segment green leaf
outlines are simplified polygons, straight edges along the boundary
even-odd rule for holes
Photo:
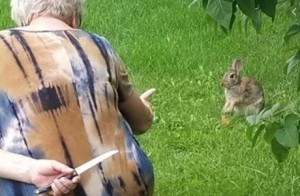
[[[222,0],[208,0],[208,3],[206,7],[206,13],[218,23],[226,29],[229,30],[230,28],[230,24],[232,17],[232,8],[233,2],[230,2]]]
[[[267,110],[266,110],[262,113],[262,117],[261,118],[263,119],[271,117],[274,113],[275,112],[277,111],[280,105],[281,104],[277,103],[273,105],[271,109]]]
[[[294,6],[296,2],[296,0],[290,0],[290,6]]]
[[[251,125],[256,125],[257,121],[256,123],[256,115],[250,115],[246,117],[247,122]]]
[[[300,71],[297,78],[297,90],[299,93],[300,89]]]
[[[255,13],[256,15],[255,8],[255,1],[253,0],[236,0],[236,1],[238,5],[238,6],[242,12],[244,14],[250,18],[253,19],[255,18]]]
[[[295,24],[293,25],[292,25],[286,33],[284,37],[285,42],[288,42],[290,39],[292,37],[299,33],[300,33],[300,24]]]
[[[277,161],[281,163],[282,162],[288,157],[289,151],[288,149],[283,146],[274,138],[271,143],[271,149],[273,154],[277,160]]]
[[[269,124],[268,124],[265,129],[266,130],[264,135],[264,139],[267,143],[271,143],[274,137],[275,137],[275,132],[276,134],[277,129],[279,129],[281,125],[277,122],[273,122]]]
[[[208,2],[208,0],[202,0],[202,4],[204,11],[206,9]]]
[[[284,111],[289,111],[297,107],[296,103],[295,102],[291,102],[284,107]]]
[[[231,30],[233,26],[234,22],[236,18],[235,14],[237,10],[236,2],[234,1],[232,5],[232,14],[229,27],[229,30]],[[227,29],[221,25],[221,28],[223,32],[228,33],[228,29]],[[227,0],[229,1],[231,0]]]
[[[280,108],[280,103],[277,103],[273,105],[271,109],[273,112],[273,113],[278,110],[279,106]]]
[[[235,14],[237,10],[236,2],[233,2],[232,5],[232,14],[229,27],[229,30],[231,30],[233,25],[236,18]]]
[[[262,25],[262,21],[261,10],[257,9],[255,11],[255,17],[252,19],[251,20],[255,29],[257,33],[260,33]]]
[[[299,144],[299,133],[297,127],[293,124],[287,124],[285,123],[283,128],[278,128],[275,134],[276,140],[282,145],[286,147],[291,147],[289,148],[297,147]]]
[[[254,147],[258,138],[258,137],[265,128],[265,125],[263,124],[261,125],[260,125],[255,134],[253,137],[252,142],[252,147]]]
[[[272,116],[273,112],[270,108],[269,110],[264,111],[264,114],[263,112],[262,117],[263,119],[268,118]]]
[[[275,20],[275,16],[276,10],[277,0],[259,0],[258,2],[261,9],[263,13],[264,13],[268,16],[272,18],[272,22],[273,21]]]
[[[292,113],[285,116],[285,118],[284,123],[288,125],[291,124],[296,126],[297,127],[299,123],[299,116],[298,116],[295,114]]]
[[[287,67],[286,72],[288,75],[299,61],[300,59],[300,48],[295,55],[290,58],[287,62]]]
[[[262,115],[264,114],[264,110],[263,110],[261,111],[260,112],[260,113],[247,116],[246,119],[247,122],[251,125],[256,125],[260,123],[262,119]]]

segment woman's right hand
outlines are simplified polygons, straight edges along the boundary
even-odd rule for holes
[[[140,95],[140,98],[143,103],[151,112],[152,113],[153,113],[151,104],[148,99],[153,95],[156,90],[155,88],[152,88],[148,90],[144,92],[144,93]]]
[[[133,92],[126,100],[120,103],[119,104],[119,108],[122,114],[130,125],[134,134],[141,134],[146,132],[151,126],[153,121],[153,113],[151,105],[148,99],[152,96],[156,89],[152,88],[139,95],[134,91]]]
[[[78,175],[72,179],[68,179],[64,177],[57,179],[57,177],[65,174],[69,174],[75,171],[71,168],[59,162],[52,160],[35,160],[30,169],[28,175],[29,173],[29,178],[32,184],[33,184],[38,187],[41,187],[46,185],[52,182],[51,189],[53,190],[49,193],[52,195],[58,196],[66,194],[75,189],[76,185],[78,184],[80,179]]]

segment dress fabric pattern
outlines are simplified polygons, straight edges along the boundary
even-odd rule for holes
[[[0,148],[4,150],[38,159],[54,159],[74,168],[99,155],[110,150],[117,149],[121,152],[82,174],[80,185],[68,196],[108,196],[112,195],[119,196],[152,195],[154,183],[154,177],[152,165],[140,147],[132,134],[130,126],[122,116],[118,108],[118,103],[125,100],[133,91],[132,85],[128,80],[128,76],[122,62],[105,38],[80,30],[58,31],[45,31],[33,32],[14,29],[0,31]],[[11,196],[32,196],[36,187],[25,183],[0,178],[0,195]]]

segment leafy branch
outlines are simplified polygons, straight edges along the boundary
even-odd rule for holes
[[[264,134],[263,135],[264,140],[271,145],[271,149],[273,154],[278,162],[283,162],[288,156],[290,149],[295,148],[299,146],[300,128],[300,123],[299,125],[300,118],[296,111],[292,111],[289,109],[295,107],[290,105],[280,110],[278,109],[280,108],[279,104],[275,104],[271,109],[261,111],[259,114],[255,115],[248,116],[246,119],[250,125],[247,131],[247,135],[252,143],[252,147],[254,147],[260,135]]]
[[[296,54],[291,57],[291,58],[287,60],[286,73],[288,74],[292,73],[291,72],[299,61],[300,61],[300,46],[298,46],[299,48],[296,53]],[[294,24],[289,28],[284,37],[284,41],[287,43],[289,42],[291,38],[295,36],[300,34],[300,24]],[[300,91],[300,73],[299,71],[298,77],[297,90]]]
[[[238,8],[246,17],[247,15],[247,20],[251,20],[253,25],[257,32],[260,32],[262,24],[262,14],[264,14],[271,18],[273,22],[275,19],[277,0],[202,0],[202,4],[205,11],[208,15],[222,27],[225,31],[231,30],[232,27],[236,18],[236,12]],[[192,4],[196,2],[193,0]]]

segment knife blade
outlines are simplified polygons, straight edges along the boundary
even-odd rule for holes
[[[58,177],[57,177],[58,179],[64,177],[71,179],[76,176],[81,174],[91,168],[108,158],[118,153],[120,151],[116,150],[112,150],[105,153],[75,168],[73,172],[70,174],[65,174]],[[51,189],[52,182],[47,185],[43,187],[39,188],[35,190],[35,194],[41,194],[52,190]]]

